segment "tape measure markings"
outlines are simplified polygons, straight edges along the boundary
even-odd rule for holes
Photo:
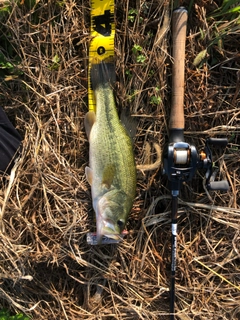
[[[90,26],[91,35],[93,38],[90,43],[89,50],[89,56],[88,79],[88,106],[89,110],[96,111],[96,104],[94,94],[92,90],[90,78],[90,73],[92,61],[96,58],[101,61],[114,56],[114,41],[115,35],[114,12],[114,0],[96,0],[91,2],[91,28]]]

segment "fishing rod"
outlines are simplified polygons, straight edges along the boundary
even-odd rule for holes
[[[205,148],[198,153],[195,146],[188,144],[184,139],[184,83],[185,61],[185,51],[186,35],[188,15],[187,11],[183,6],[173,11],[172,20],[172,43],[173,49],[172,56],[173,60],[172,73],[172,97],[169,127],[169,142],[165,147],[163,153],[163,174],[167,175],[170,185],[172,199],[171,216],[171,228],[172,232],[171,241],[171,270],[170,293],[170,319],[174,320],[175,300],[175,280],[177,253],[177,227],[178,199],[182,183],[191,180],[195,174],[197,169],[206,169],[206,188],[209,190],[216,190],[227,191],[229,187],[227,180],[215,181],[215,173],[213,169],[213,164],[211,146],[225,148],[228,142],[226,138],[207,138]]]

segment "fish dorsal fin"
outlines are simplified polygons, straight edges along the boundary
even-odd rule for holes
[[[138,124],[138,121],[136,117],[131,116],[130,112],[127,108],[123,108],[125,109],[122,109],[120,119],[123,126],[126,130],[128,134],[132,141],[132,142],[134,141],[136,137],[136,133]]]
[[[103,171],[102,182],[103,185],[108,189],[110,189],[115,175],[116,169],[115,170],[115,165],[111,164],[112,165],[106,165]]]
[[[86,116],[85,114],[84,122],[85,130],[88,138],[88,140],[90,135],[91,129],[96,120],[96,116],[95,112],[91,110],[92,111],[87,112]]]

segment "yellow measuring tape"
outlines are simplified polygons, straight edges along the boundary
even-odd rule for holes
[[[91,26],[90,33],[93,38],[90,43],[89,52],[89,57],[88,80],[88,101],[89,111],[91,110],[96,111],[96,104],[94,94],[91,86],[90,75],[91,66],[93,61],[97,59],[101,61],[114,56],[114,39],[115,35],[114,12],[114,0],[91,0]]]

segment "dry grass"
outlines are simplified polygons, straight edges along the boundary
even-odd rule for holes
[[[36,319],[168,319],[169,305],[170,251],[170,198],[166,178],[162,177],[159,169],[147,172],[138,172],[138,182],[136,199],[128,224],[129,236],[119,245],[100,246],[92,247],[86,244],[86,233],[95,228],[94,215],[91,204],[90,188],[85,178],[84,168],[88,161],[88,145],[82,121],[87,110],[87,52],[89,44],[89,4],[86,0],[40,1],[32,9],[26,0],[19,4],[12,2],[11,14],[0,19],[2,45],[0,49],[11,63],[17,54],[21,63],[15,68],[22,73],[16,78],[17,70],[0,84],[0,97],[1,103],[24,138],[22,155],[0,195],[1,216],[0,259],[0,308],[5,307],[17,312],[22,311]],[[225,15],[219,23],[208,15],[219,6],[219,2],[199,0],[193,3],[189,18],[186,57],[186,83],[185,94],[186,140],[201,149],[207,137],[227,136],[230,142],[223,155],[220,150],[214,150],[214,159],[218,160],[220,171],[219,176],[228,179],[231,187],[227,193],[212,192],[207,195],[203,187],[203,172],[198,173],[194,179],[182,188],[179,215],[178,260],[176,283],[178,319],[185,320],[222,319],[240,320],[239,298],[240,294],[240,229],[239,126],[240,122],[239,107],[240,67],[239,44],[240,34],[236,19],[229,22]],[[116,68],[119,81],[116,92],[117,105],[130,109],[139,122],[134,145],[137,165],[143,163],[146,143],[164,145],[166,141],[171,92],[171,42],[168,17],[171,13],[170,1],[116,1]],[[132,49],[135,44],[139,44],[146,59],[144,63],[137,63]],[[208,47],[208,54],[196,68],[193,64],[194,59]],[[132,22],[128,18],[128,11],[132,8],[137,9]],[[153,147],[152,161],[156,158]],[[162,101],[155,105],[155,98]],[[186,7],[192,1],[184,1]],[[219,41],[214,41],[220,33]]]

